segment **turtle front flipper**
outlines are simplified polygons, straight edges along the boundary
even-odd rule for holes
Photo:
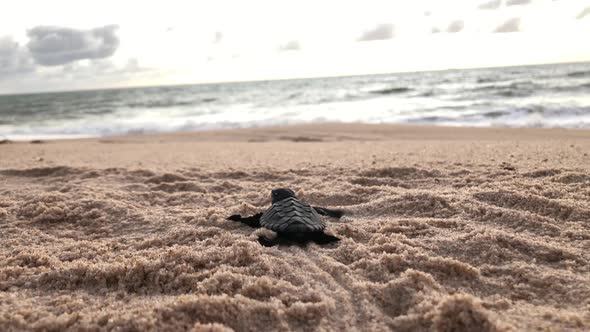
[[[344,211],[331,209],[320,207],[316,207],[314,206],[313,208],[318,214],[335,218],[340,218],[344,215]]]
[[[273,238],[275,239],[270,239],[264,236],[259,236],[258,241],[262,246],[268,247],[272,247],[278,244],[279,244],[280,241],[279,241],[278,237]]]
[[[259,213],[249,217],[243,217],[240,215],[233,215],[227,218],[227,220],[229,220],[243,223],[253,228],[257,228],[261,227],[260,223],[260,219],[263,213]]]

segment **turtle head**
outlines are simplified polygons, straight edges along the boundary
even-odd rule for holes
[[[290,189],[286,188],[276,188],[278,189],[273,189],[271,192],[271,196],[272,202],[273,204],[277,202],[287,198],[292,197],[296,198],[295,192]]]

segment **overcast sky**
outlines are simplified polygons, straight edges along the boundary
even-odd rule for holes
[[[339,1],[177,1],[136,1],[108,0],[68,1],[64,0],[42,1],[21,0],[4,3],[0,23],[0,93],[81,89],[111,87],[344,75],[371,73],[564,62],[590,61],[590,0],[489,0]]]

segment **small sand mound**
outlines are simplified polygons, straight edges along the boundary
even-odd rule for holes
[[[403,234],[408,237],[412,237],[426,235],[430,234],[431,235],[437,231],[432,229],[429,224],[421,220],[408,220],[406,219],[388,223],[384,226],[379,229],[379,234],[396,233]]]
[[[316,137],[300,136],[291,137],[289,136],[283,136],[278,138],[281,140],[285,140],[295,142],[321,142],[324,140],[321,138]]]
[[[241,171],[230,171],[228,172],[220,172],[214,173],[213,172],[212,177],[222,179],[242,179],[247,178],[251,176],[251,174]]]
[[[472,209],[467,207],[467,211],[472,218],[476,220],[488,223],[494,223],[502,227],[508,228],[520,232],[528,232],[546,236],[560,236],[561,230],[557,222],[551,218],[545,217],[526,211],[495,207],[496,206],[478,206]]]
[[[5,262],[7,266],[17,266],[31,268],[44,267],[48,267],[52,266],[55,262],[53,257],[41,252],[37,251],[32,251],[26,252],[15,253],[15,256],[11,257]]]
[[[427,193],[419,193],[415,194],[406,194],[402,196],[393,198],[388,197],[367,203],[351,209],[354,213],[362,216],[366,215],[381,216],[406,216],[442,218],[447,218],[456,214],[456,210],[445,198]]]
[[[531,172],[524,173],[523,176],[533,178],[548,177],[556,175],[560,173],[561,173],[561,171],[556,169],[541,169],[543,170],[539,170]]]
[[[79,174],[85,172],[85,170],[64,166],[57,166],[55,167],[47,167],[24,169],[14,169],[4,170],[0,171],[0,174],[9,176],[30,177],[62,177],[70,175]]]
[[[582,220],[590,217],[590,210],[568,206],[547,198],[531,195],[524,195],[516,193],[499,191],[501,192],[485,192],[477,193],[473,196],[480,201],[484,202],[508,209],[522,210],[548,217],[554,218],[560,220]]]
[[[440,172],[436,171],[432,171],[420,169],[412,167],[387,167],[385,168],[379,168],[366,171],[359,174],[362,176],[371,177],[393,178],[398,179],[419,179],[440,176]]]
[[[261,171],[257,172],[254,172],[254,173],[251,178],[251,180],[256,181],[283,181],[292,180],[292,178],[290,174],[286,172],[285,173],[281,172],[276,172]]]
[[[590,176],[586,174],[573,172],[569,172],[562,175],[556,178],[555,181],[558,182],[566,184],[586,183],[590,183]]]
[[[20,204],[17,213],[19,217],[31,220],[38,223],[64,223],[75,224],[85,226],[94,226],[99,227],[105,223],[114,223],[126,221],[133,216],[134,207],[116,200],[87,198],[71,199],[66,195],[56,192],[32,198]]]
[[[204,227],[195,230],[191,229],[184,229],[174,230],[169,234],[156,238],[145,240],[135,246],[138,249],[158,248],[169,247],[176,245],[189,245],[198,242],[208,240],[213,240],[222,234],[222,230],[215,227],[210,227],[206,228]]]
[[[274,280],[268,277],[262,276],[253,280],[251,279],[246,282],[241,290],[241,294],[252,299],[261,301],[270,299],[274,297],[286,297],[285,295],[289,293],[293,293],[298,291],[298,289],[289,283]]]
[[[387,186],[396,187],[409,189],[413,186],[403,181],[387,178],[360,177],[356,177],[349,180],[351,184],[360,185],[360,186],[369,187]]]
[[[164,183],[183,182],[187,182],[188,180],[187,178],[181,175],[177,174],[169,173],[167,173],[162,175],[151,177],[144,182],[149,183],[159,184]]]
[[[199,323],[195,323],[190,331],[193,332],[230,332],[234,331],[234,330],[224,325],[217,323],[210,324],[212,323],[205,324]]]
[[[157,317],[166,322],[173,322],[174,329],[180,330],[184,329],[196,320],[202,323],[221,323],[237,331],[289,330],[309,330],[315,328],[328,313],[331,308],[325,304],[305,303],[298,302],[288,307],[277,307],[272,303],[255,301],[241,296],[234,297],[222,296],[192,297],[182,297],[169,306],[159,309],[155,313]]]
[[[137,177],[153,177],[157,175],[152,171],[144,169],[133,169],[128,172],[129,175]]]
[[[367,286],[372,295],[376,297],[383,311],[389,316],[393,318],[401,315],[405,315],[423,300],[425,295],[440,287],[440,286],[430,275],[409,269],[398,278],[383,285],[373,285]]]
[[[433,323],[434,330],[443,332],[466,331],[475,331],[490,332],[499,331],[490,314],[487,310],[482,307],[481,303],[469,295],[463,294],[457,294],[446,298],[437,308],[434,314]]]
[[[241,186],[228,181],[224,181],[216,185],[210,186],[207,190],[207,191],[215,193],[235,193],[240,191],[244,188]]]
[[[151,188],[154,190],[166,192],[170,193],[177,192],[197,192],[204,193],[208,191],[206,189],[193,182],[179,182],[167,183],[165,182]]]
[[[480,275],[480,271],[476,268],[466,263],[453,259],[442,257],[426,257],[420,260],[419,267],[434,274],[441,274],[447,278],[458,279],[477,279]]]
[[[347,206],[360,204],[365,203],[372,198],[369,196],[360,196],[355,194],[349,193],[326,193],[318,191],[311,191],[305,193],[305,201],[312,204],[316,206],[328,207],[329,206]]]

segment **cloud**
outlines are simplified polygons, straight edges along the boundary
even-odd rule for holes
[[[456,33],[462,31],[464,28],[464,21],[462,20],[455,20],[450,22],[446,28],[441,29],[441,28],[437,26],[433,26],[430,31],[433,34],[437,34],[443,32],[443,31],[449,33]]]
[[[84,59],[100,59],[109,57],[113,55],[119,46],[119,39],[115,32],[118,27],[114,24],[89,30],[78,30],[69,28],[48,26],[38,26],[28,31],[27,34],[30,40],[27,45],[30,52],[37,63],[46,66],[53,66],[65,64]]]
[[[480,9],[490,10],[497,9],[499,8],[501,4],[501,0],[490,0],[492,1],[487,1],[480,4],[477,8]]]
[[[461,20],[455,20],[449,24],[446,30],[446,32],[450,33],[454,33],[462,31],[464,27],[464,22]]]
[[[14,93],[89,89],[116,87],[132,86],[140,83],[153,81],[162,75],[163,71],[153,68],[143,66],[134,58],[128,58],[127,62],[117,63],[110,59],[101,59],[78,61],[59,66],[46,67],[41,70],[37,70],[27,74],[19,74],[17,79],[12,78],[4,79],[0,76],[0,93]]]
[[[301,49],[301,47],[300,42],[296,40],[291,40],[293,41],[290,41],[285,44],[279,46],[279,50],[282,51],[297,51]]]
[[[518,18],[513,18],[506,21],[495,29],[494,32],[499,33],[505,33],[516,32],[520,31],[520,18],[516,17]]]
[[[581,11],[576,17],[577,19],[581,19],[589,15],[590,15],[590,7],[587,7]]]
[[[10,37],[2,37],[0,40],[0,79],[20,74],[31,72],[35,70],[35,66],[34,62],[26,48],[22,47]]]
[[[531,2],[531,0],[508,0],[506,3],[507,6],[524,5],[530,4]]]
[[[378,24],[372,29],[366,31],[356,40],[360,41],[364,41],[385,40],[394,38],[395,27],[393,24]]]
[[[223,39],[223,33],[220,31],[216,31],[213,38],[213,43],[216,44],[220,43]]]
[[[95,59],[84,62],[73,62],[62,66],[60,71],[57,71],[53,73],[54,78],[59,79],[78,80],[95,79],[100,78],[104,79],[113,78],[120,79],[141,73],[149,72],[151,69],[140,66],[139,61],[135,58],[129,58],[125,64],[117,65],[110,60],[106,59]]]

